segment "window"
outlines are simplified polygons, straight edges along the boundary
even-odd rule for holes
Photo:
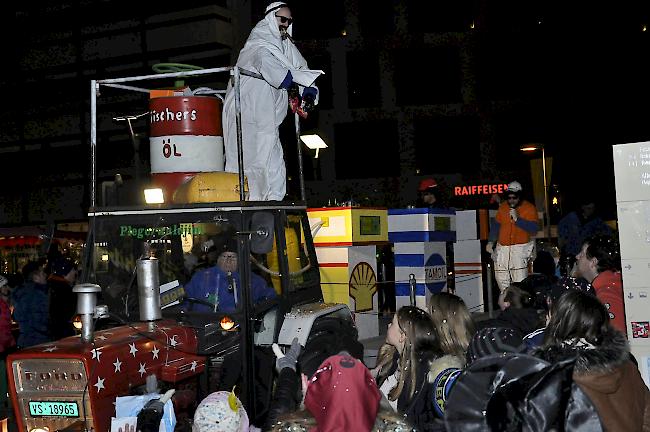
[[[284,230],[288,263],[289,277],[289,290],[293,292],[305,289],[321,289],[319,284],[320,278],[319,272],[316,263],[317,261],[314,250],[309,250],[307,241],[305,238],[305,231],[310,229],[306,216],[303,212],[302,214],[287,214],[287,224]]]

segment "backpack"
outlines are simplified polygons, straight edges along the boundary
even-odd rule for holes
[[[572,379],[575,358],[566,359],[554,364],[533,356],[513,353],[504,355],[494,355],[480,358],[467,367],[458,378],[447,400],[445,412],[445,424],[448,431],[522,431],[529,432],[552,431],[567,431],[590,432],[603,430],[596,410],[593,404]]]

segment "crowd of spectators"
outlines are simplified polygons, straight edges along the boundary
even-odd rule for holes
[[[461,298],[449,293],[432,294],[426,310],[406,305],[396,312],[387,330],[385,344],[380,348],[376,364],[369,368],[344,352],[326,359],[313,377],[301,377],[297,362],[301,348],[296,342],[285,355],[278,350],[276,368],[280,376],[267,429],[278,431],[338,431],[345,430],[388,431],[463,431],[468,430],[523,431],[575,430],[584,431],[650,431],[650,393],[640,374],[636,358],[631,354],[625,332],[616,323],[616,307],[622,295],[617,244],[609,235],[598,235],[585,240],[572,275],[558,276],[553,266],[538,264],[547,271],[534,272],[521,282],[511,284],[499,297],[500,313],[494,318],[474,321]],[[603,279],[602,287],[591,285],[599,276]],[[549,260],[543,252],[540,260]]]
[[[20,349],[74,335],[76,333],[72,322],[76,307],[76,297],[72,290],[77,277],[77,265],[68,257],[58,257],[49,261],[45,259],[29,261],[23,266],[20,273],[9,276],[0,276],[0,352],[5,353],[14,349]]]

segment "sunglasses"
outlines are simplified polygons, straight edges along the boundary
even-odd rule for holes
[[[513,196],[509,196],[508,195],[507,200],[518,200],[519,198],[520,197]]]
[[[293,20],[294,19],[283,16],[279,15],[275,15],[276,18],[279,18],[281,23],[291,25]]]

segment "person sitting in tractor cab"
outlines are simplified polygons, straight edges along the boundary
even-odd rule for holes
[[[232,238],[216,246],[214,250],[217,254],[216,265],[197,271],[185,286],[186,298],[199,300],[196,305],[191,305],[192,301],[185,301],[185,305],[188,309],[205,312],[233,312],[237,307],[240,297],[241,278],[238,272],[238,262],[237,241]],[[277,297],[274,289],[267,284],[263,278],[256,274],[250,272],[251,292],[253,303]]]

